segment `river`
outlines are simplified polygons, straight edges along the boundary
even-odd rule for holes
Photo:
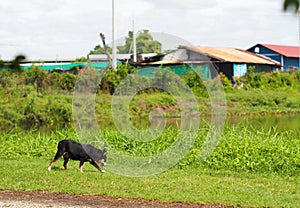
[[[225,124],[230,126],[241,125],[251,128],[261,130],[268,130],[273,127],[277,132],[281,132],[286,130],[290,130],[294,131],[296,130],[300,130],[300,114],[287,114],[289,115],[281,114],[274,115],[270,115],[250,116],[228,116],[225,121]],[[168,118],[166,126],[180,126],[180,118]],[[146,128],[149,123],[147,119],[142,119],[133,123],[137,127]],[[201,123],[210,123],[211,117],[203,117]],[[161,123],[165,123],[162,121],[160,121],[160,118],[156,118],[156,122]]]

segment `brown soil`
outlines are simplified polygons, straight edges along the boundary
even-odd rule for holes
[[[97,195],[77,195],[58,193],[54,193],[45,191],[29,192],[21,192],[4,190],[0,191],[0,202],[5,201],[4,206],[2,202],[2,207],[19,207],[13,204],[17,201],[23,203],[21,207],[27,207],[24,205],[28,205],[28,207],[34,207],[29,204],[31,203],[35,205],[35,207],[39,207],[39,204],[44,207],[110,207],[114,208],[117,207],[143,207],[147,208],[154,207],[197,207],[222,208],[227,206],[221,205],[203,204],[193,203],[171,202],[164,202],[156,200],[135,199],[125,198],[117,198],[105,196]]]

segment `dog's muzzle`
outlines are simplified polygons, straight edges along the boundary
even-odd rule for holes
[[[105,161],[104,163],[104,160],[100,160],[97,162],[103,166],[106,166],[107,165]]]

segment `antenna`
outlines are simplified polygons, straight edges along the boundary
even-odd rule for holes
[[[116,69],[116,61],[117,63],[116,56],[116,35],[115,18],[115,7],[114,0],[112,0],[112,40],[113,38],[112,43],[112,65],[113,69]]]

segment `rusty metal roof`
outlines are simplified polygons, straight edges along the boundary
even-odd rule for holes
[[[231,48],[219,48],[215,47],[197,46],[181,46],[181,48],[183,48],[196,52],[200,53],[212,58],[216,59],[220,61],[228,62],[241,63],[264,64],[271,65],[275,65],[280,66],[280,63],[279,63],[268,58],[264,56],[258,55],[241,49]]]
[[[287,57],[298,58],[300,57],[300,47],[296,46],[289,46],[281,45],[265,44],[260,44],[263,46],[270,49]]]

